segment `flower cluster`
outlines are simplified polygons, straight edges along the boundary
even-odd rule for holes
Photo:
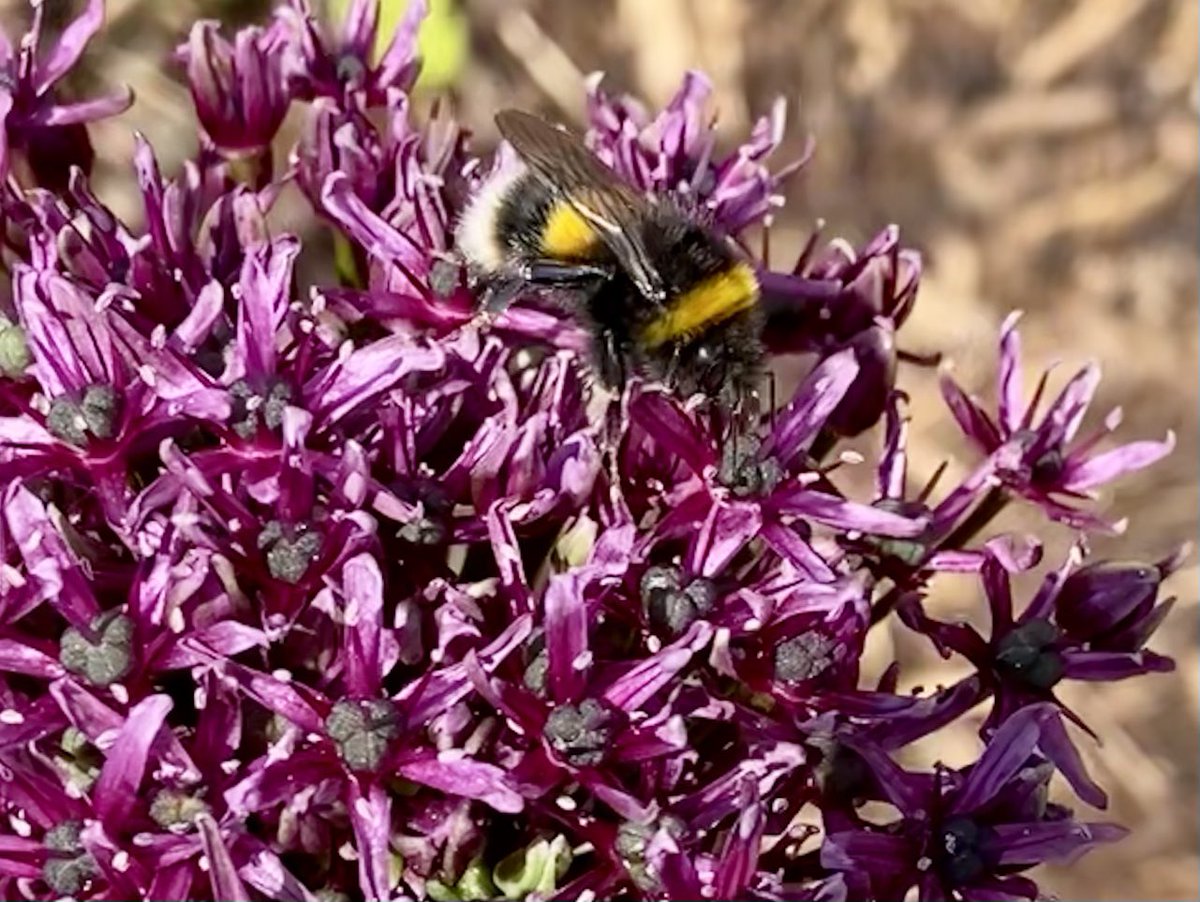
[[[14,152],[0,155],[11,291],[0,321],[0,895],[7,899],[434,900],[631,898],[805,900],[1039,898],[1027,869],[1119,837],[1118,826],[1085,822],[1046,795],[1058,771],[1085,803],[1105,805],[1068,732],[1079,719],[1052,694],[1059,681],[1118,679],[1173,666],[1143,647],[1167,610],[1158,589],[1177,557],[1152,565],[1086,562],[1084,540],[1016,616],[1009,577],[1041,563],[1037,539],[987,531],[1002,506],[1025,498],[1071,529],[1101,528],[1087,492],[1170,451],[1170,440],[1095,453],[1096,438],[1071,446],[1097,378],[1086,369],[1041,416],[1019,396],[1014,321],[1003,327],[999,415],[946,382],[951,411],[982,452],[976,469],[950,491],[906,486],[907,433],[895,338],[915,300],[921,264],[891,227],[860,249],[816,238],[786,272],[758,260],[773,349],[808,352],[814,365],[792,399],[743,434],[724,440],[703,405],[653,384],[631,383],[617,441],[598,412],[578,325],[532,297],[485,321],[454,259],[453,220],[489,172],[451,117],[416,118],[409,103],[423,3],[417,3],[376,60],[379,0],[354,0],[336,35],[292,0],[267,24],[224,36],[218,23],[198,22],[178,54],[196,106],[201,152],[171,177],[141,141],[133,166],[145,206],[140,226],[120,221],[88,189],[86,121],[122,110],[127,96],[61,105],[51,91],[102,21],[101,0],[93,0],[50,52],[39,53],[40,3],[31,34],[0,58],[1,149],[74,148],[18,167]],[[674,195],[734,241],[770,220],[791,167],[768,164],[782,139],[781,106],[729,155],[718,154],[703,77],[695,73],[659,115],[590,87],[589,144],[637,188]],[[890,614],[974,668],[972,676],[932,693],[900,693],[896,667],[868,686],[858,671],[867,631]],[[981,756],[969,767],[902,768],[896,752],[984,703]],[[992,609],[990,632],[940,621],[923,604],[930,582],[945,572],[976,573]],[[280,192],[299,189],[332,239],[307,246],[266,223]],[[880,426],[874,493],[850,498],[840,478],[862,458],[837,454],[838,441]],[[271,148],[291,106],[303,107],[304,135],[285,158]],[[300,259],[328,281],[301,288]]]

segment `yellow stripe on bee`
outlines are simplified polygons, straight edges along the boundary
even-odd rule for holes
[[[548,257],[560,259],[585,259],[593,256],[598,247],[598,237],[594,229],[569,203],[557,202],[550,211],[543,228],[541,239],[544,253]]]
[[[670,341],[685,340],[726,319],[753,306],[758,298],[758,284],[752,269],[744,263],[737,263],[729,268],[709,277],[676,297],[665,312],[646,326],[642,333],[642,342],[654,348]]]

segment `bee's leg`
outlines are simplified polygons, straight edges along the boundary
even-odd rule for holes
[[[774,369],[767,369],[768,387],[768,397],[770,417],[770,429],[774,431],[776,420],[776,407],[777,403],[776,390],[776,381]]]
[[[613,276],[613,268],[605,266],[577,263],[566,263],[549,259],[536,259],[527,262],[521,266],[521,274],[526,280],[535,284],[558,287],[586,286],[587,284],[608,279]]]
[[[599,378],[611,395],[610,399],[605,408],[603,432],[601,436],[602,452],[611,484],[615,486],[619,483],[618,463],[620,444],[625,431],[624,398],[626,383],[626,367],[616,335],[611,330],[605,329],[595,342],[594,355]]]
[[[485,316],[490,317],[502,312],[515,300],[525,286],[525,281],[518,277],[499,276],[489,279],[485,285],[480,298],[479,309]]]

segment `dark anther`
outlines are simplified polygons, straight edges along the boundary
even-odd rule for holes
[[[991,831],[965,816],[948,820],[938,831],[934,853],[939,873],[950,886],[960,886],[971,883],[990,870],[993,857],[989,845]]]
[[[783,475],[781,467],[773,457],[760,458],[761,442],[757,436],[749,434],[739,436],[722,447],[722,458],[718,473],[719,482],[731,489],[736,496],[743,497],[769,493],[778,485]]]
[[[609,710],[595,699],[586,699],[577,706],[568,704],[557,707],[550,713],[543,731],[552,748],[569,763],[578,766],[592,766],[600,763],[604,758],[611,741],[616,719],[615,713]]]
[[[84,677],[95,686],[106,686],[116,682],[127,674],[131,666],[134,625],[130,618],[116,611],[110,611],[99,615],[90,623],[90,630],[95,638],[94,642],[73,626],[65,630],[60,643],[60,662],[68,671]]]
[[[716,588],[709,580],[698,578],[683,585],[680,571],[673,567],[655,566],[647,570],[642,579],[640,588],[643,607],[648,620],[653,627],[673,637],[681,634],[696,620],[708,614],[714,606],[717,596]]]
[[[814,679],[826,671],[833,663],[836,646],[831,638],[819,632],[810,630],[779,644],[775,649],[774,659],[776,680],[786,683],[798,683]]]
[[[1063,675],[1063,662],[1061,656],[1052,646],[1059,638],[1058,628],[1045,619],[1036,619],[1020,625],[1002,639],[995,657],[995,667],[1000,675],[1024,684],[1030,688],[1048,690],[1060,681]]]
[[[304,524],[286,526],[277,521],[270,521],[260,533],[257,542],[259,549],[266,549],[266,561],[269,573],[276,579],[293,584],[298,583],[320,550],[322,542],[320,533]]]
[[[401,720],[400,713],[393,702],[387,699],[358,700],[345,700],[335,703],[325,722],[327,731],[338,747],[341,757],[351,769],[358,771],[373,771],[379,767],[391,743],[400,734]]]

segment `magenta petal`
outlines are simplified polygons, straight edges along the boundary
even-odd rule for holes
[[[64,675],[65,671],[56,659],[35,648],[12,639],[0,639],[0,671],[25,674],[46,679],[55,679]]]
[[[61,127],[92,122],[122,113],[133,104],[134,96],[130,89],[125,88],[115,93],[68,104],[56,104],[30,119],[43,127]]]
[[[61,729],[66,725],[66,718],[53,698],[43,697],[18,710],[14,707],[8,710],[9,720],[0,722],[0,750],[19,749]],[[19,722],[10,722],[17,719],[14,714],[19,717]]]
[[[341,31],[341,40],[344,48],[366,59],[373,50],[372,43],[375,37],[379,14],[379,0],[352,0],[349,10],[346,12]]]
[[[990,453],[997,449],[1002,443],[1001,437],[995,425],[984,409],[971,398],[967,396],[957,384],[947,376],[943,376],[939,384],[945,401],[965,435],[986,453]]]
[[[1000,824],[995,827],[997,844],[1000,851],[1000,864],[1027,866],[1047,861],[1071,860],[1098,843],[1117,841],[1129,833],[1124,828],[1111,824],[1083,824],[1069,820],[1016,824]]]
[[[391,41],[379,63],[377,80],[380,85],[398,87],[407,90],[417,51],[417,36],[420,26],[428,12],[427,0],[409,0],[403,17],[396,27]]]
[[[347,682],[350,693],[362,697],[374,697],[378,695],[383,679],[382,641],[384,602],[384,587],[383,576],[378,564],[371,555],[363,554],[353,558],[344,565],[342,575],[342,588],[345,599],[344,619],[347,637]]]
[[[713,634],[713,627],[705,621],[695,621],[688,629],[683,636],[637,664],[612,683],[603,695],[613,706],[632,712],[640,709],[690,663],[694,655],[707,644]]]
[[[579,571],[553,575],[545,593],[545,644],[548,660],[548,678],[551,697],[560,704],[577,702],[585,687],[589,666],[586,656],[588,649],[588,622],[587,607],[583,597],[584,577]]]
[[[1083,492],[1105,484],[1124,474],[1142,469],[1162,459],[1173,451],[1176,441],[1174,432],[1170,431],[1162,442],[1144,441],[1133,442],[1076,463],[1069,458],[1062,482],[1062,489],[1071,492]]]
[[[982,581],[991,611],[993,634],[999,635],[1009,630],[1013,622],[1013,608],[1010,584],[1007,572],[1001,563],[990,556],[983,564],[981,570]]]
[[[503,502],[498,501],[489,508],[487,515],[487,529],[502,585],[520,609],[532,609],[532,604],[529,595],[529,585],[520,551],[513,526]]]
[[[832,355],[821,362],[807,377],[786,409],[780,413],[763,452],[773,455],[782,467],[788,468],[797,456],[807,451],[830,415],[837,407],[858,374],[859,368],[852,351],[844,350]]]
[[[829,835],[820,850],[820,860],[823,867],[835,870],[858,871],[869,873],[890,873],[898,876],[908,867],[908,863],[912,858],[912,845],[905,837],[860,831],[846,831]]]
[[[201,814],[196,820],[200,838],[209,864],[208,872],[214,899],[218,899],[222,902],[251,902],[251,896],[239,876],[217,824],[209,814]]]
[[[146,899],[167,900],[190,898],[192,885],[197,870],[191,862],[184,861],[171,864],[158,863],[154,876],[146,893]]]
[[[88,0],[87,5],[82,13],[65,28],[59,36],[53,50],[37,64],[37,87],[40,94],[64,76],[76,63],[82,55],[87,44],[102,26],[104,18],[104,0]]]
[[[1001,328],[1000,351],[999,397],[998,402],[1000,423],[1006,434],[1011,435],[1020,428],[1024,413],[1022,394],[1020,339],[1015,325],[1021,316],[1020,312],[1013,312],[1006,319]]]
[[[768,523],[762,528],[761,537],[775,552],[788,561],[811,580],[823,583],[835,582],[835,575],[826,562],[792,527],[781,523]]]
[[[448,750],[401,763],[398,768],[400,774],[412,781],[457,796],[479,800],[501,813],[516,814],[524,809],[524,800],[511,785],[506,772],[495,765],[469,758],[460,750]]]
[[[244,375],[273,374],[275,370],[276,346],[280,338],[280,330],[287,315],[290,302],[293,266],[300,249],[299,241],[292,238],[281,238],[274,242],[262,245],[248,253],[243,263],[236,293],[239,303],[237,346]]]
[[[714,878],[715,899],[737,899],[743,896],[758,865],[761,841],[766,825],[763,806],[753,781],[746,782],[741,801],[741,813],[720,854]]]
[[[107,829],[115,835],[138,802],[138,788],[142,779],[151,747],[173,704],[168,696],[154,695],[146,698],[132,708],[113,745],[108,751],[104,765],[91,793],[96,813]]]
[[[682,460],[694,474],[702,476],[707,469],[716,465],[716,453],[709,438],[674,400],[660,392],[647,391],[638,395],[630,404],[630,417],[648,433],[660,447],[666,456]]]
[[[398,231],[370,210],[355,193],[348,177],[341,173],[333,173],[327,178],[322,191],[323,207],[348,233],[374,257],[389,261],[401,267],[412,283],[411,288],[419,292],[422,286],[411,279],[417,276],[423,276],[428,265],[426,253],[412,238]]]
[[[234,656],[255,647],[266,647],[270,644],[267,635],[260,630],[232,621],[221,621],[184,638],[156,663],[157,667],[167,670],[191,667],[211,661],[215,658]]]
[[[1078,797],[1093,807],[1102,809],[1107,807],[1107,795],[1099,785],[1088,775],[1083,761],[1077,749],[1070,739],[1062,718],[1056,714],[1047,714],[1041,721],[1041,735],[1039,746],[1043,754],[1052,761],[1069,783]]]
[[[700,528],[690,553],[688,567],[692,574],[708,578],[716,577],[748,542],[757,535],[762,525],[762,513],[759,504],[735,501],[718,501],[712,505]]]
[[[1176,667],[1171,659],[1143,650],[1132,652],[1086,651],[1064,652],[1064,675],[1071,679],[1087,681],[1115,681],[1154,672],[1172,672]]]
[[[405,376],[415,372],[435,372],[445,364],[445,356],[438,347],[420,344],[407,336],[397,335],[376,341],[355,350],[339,359],[311,380],[304,388],[305,406],[319,420],[337,421],[358,406],[371,402],[400,382]]]
[[[349,780],[346,803],[353,830],[358,858],[358,871],[361,890],[368,902],[389,902],[392,898],[390,872],[391,797],[383,786],[376,784],[370,786],[364,791],[357,780]]]
[[[316,902],[317,898],[299,879],[286,868],[278,855],[264,846],[252,853],[248,862],[237,870],[243,880],[273,902]],[[150,898],[172,899],[181,897],[169,895],[152,896]]]
[[[305,694],[316,694],[314,690],[304,691],[274,676],[270,676],[232,662],[225,665],[230,676],[236,679],[245,693],[266,707],[305,730],[319,733],[323,731],[323,717]]]
[[[866,505],[842,499],[830,494],[814,491],[801,486],[793,486],[778,491],[770,498],[770,503],[777,512],[805,518],[840,529],[855,530],[869,534],[892,537],[910,537],[920,535],[926,527],[926,521],[906,517]]]
[[[1026,707],[1010,716],[993,735],[980,759],[973,765],[967,778],[950,807],[950,814],[972,813],[990,802],[1021,768],[1038,745],[1044,719],[1058,716],[1051,705],[1040,704]]]

